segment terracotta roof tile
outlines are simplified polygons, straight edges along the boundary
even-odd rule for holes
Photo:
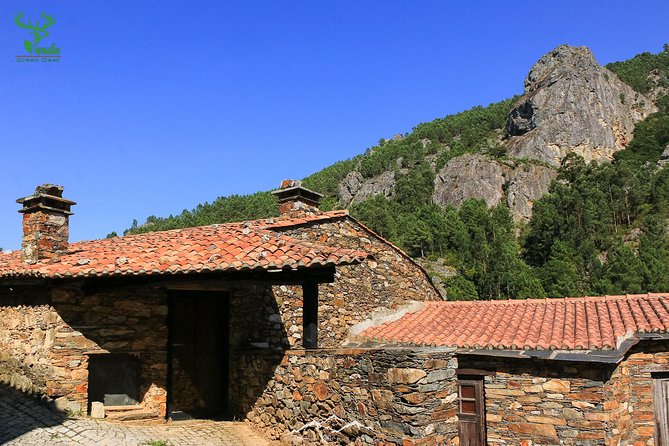
[[[359,263],[367,257],[366,253],[353,250],[320,246],[259,228],[253,228],[241,223],[232,223],[149,233],[74,243],[70,244],[68,252],[54,261],[27,264],[21,261],[19,251],[0,254],[0,277],[43,277],[48,278],[185,273],[213,271],[276,269],[295,269],[315,266],[340,265]]]
[[[253,226],[268,229],[279,229],[326,221],[349,217],[349,214],[347,210],[336,210],[334,211],[321,212],[312,214],[307,214],[296,216],[285,216],[249,221],[248,223]]]
[[[620,341],[634,333],[669,332],[669,294],[649,294],[640,295],[589,297],[557,299],[459,302],[424,302],[419,309],[392,322],[368,328],[357,336],[363,339],[417,345],[449,346],[467,348],[543,350],[584,349],[590,350],[615,349]]]
[[[314,223],[321,223],[346,219],[350,220],[367,232],[382,241],[407,260],[413,264],[423,272],[425,278],[434,290],[436,295],[439,295],[439,291],[435,286],[430,276],[423,267],[423,266],[397,246],[392,243],[350,215],[348,210],[334,210],[305,215],[293,216],[281,216],[272,218],[256,220],[247,222],[250,225],[264,229],[275,230],[279,231],[285,229],[307,225]]]

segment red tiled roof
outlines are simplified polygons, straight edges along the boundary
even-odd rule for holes
[[[251,221],[247,223],[264,229],[277,230],[299,226],[314,223],[318,223],[346,218],[354,222],[367,232],[375,236],[422,269],[422,266],[400,248],[372,230],[350,215],[348,210],[334,210],[305,215],[295,216],[280,216],[278,217]]]
[[[359,334],[360,338],[401,344],[443,346],[478,349],[549,350],[566,350],[576,349],[601,350],[616,349],[619,341],[635,333],[664,332],[669,331],[669,294],[645,294],[643,295],[613,296],[536,300],[486,301],[458,302],[425,302],[417,311],[406,314],[395,321],[371,327]]]
[[[249,224],[259,227],[269,229],[277,229],[298,226],[306,224],[315,223],[349,217],[349,212],[346,210],[336,210],[312,214],[308,214],[296,216],[282,216],[271,218],[250,221]]]
[[[353,222],[365,231],[383,242],[400,255],[413,264],[423,273],[427,281],[435,291],[436,295],[440,295],[439,291],[434,284],[432,279],[423,266],[397,246],[392,243],[350,215],[348,210],[333,210],[310,214],[295,216],[282,216],[271,218],[257,220],[246,222],[255,227],[272,230],[288,229],[293,227],[297,227],[314,223],[320,223],[342,219],[348,219]]]
[[[266,230],[253,228],[241,223],[234,223],[164,231],[74,243],[70,243],[68,252],[52,262],[42,262],[30,265],[21,261],[19,251],[0,255],[0,277],[44,277],[48,278],[164,274],[218,271],[272,269],[296,269],[317,266],[355,264],[363,260],[369,255],[360,251],[319,246]]]

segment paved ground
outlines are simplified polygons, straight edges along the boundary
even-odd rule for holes
[[[84,445],[107,446],[137,446],[141,445],[162,446],[200,445],[205,446],[265,446],[269,444],[242,423],[203,421],[189,421],[166,423],[151,425],[135,425],[112,423],[87,419],[68,419],[53,413],[37,402],[1,385],[0,388],[0,445],[17,446],[38,446],[42,445],[57,446]]]

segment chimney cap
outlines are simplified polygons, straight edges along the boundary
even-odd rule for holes
[[[273,191],[271,193],[279,198],[279,201],[301,197],[314,202],[318,202],[324,195],[306,188],[302,186],[302,182],[299,180],[283,180],[281,184],[281,188]]]
[[[34,194],[29,196],[17,199],[16,202],[24,207],[18,211],[21,213],[31,212],[38,209],[45,209],[60,212],[69,215],[73,214],[70,210],[71,205],[76,205],[76,202],[61,197],[65,187],[53,184],[46,183],[36,187]]]

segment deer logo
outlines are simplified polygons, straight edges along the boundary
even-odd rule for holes
[[[50,27],[55,23],[55,19],[51,16],[43,12],[40,17],[45,20],[40,27],[39,19],[35,20],[34,26],[29,17],[26,24],[22,20],[25,15],[23,12],[19,12],[16,16],[14,21],[18,27],[30,30],[30,34],[33,36],[33,40],[24,40],[24,47],[29,53],[42,54],[46,53],[51,54],[55,53],[57,54],[61,51],[52,44],[52,48],[43,48],[37,46],[49,33],[46,29]]]

